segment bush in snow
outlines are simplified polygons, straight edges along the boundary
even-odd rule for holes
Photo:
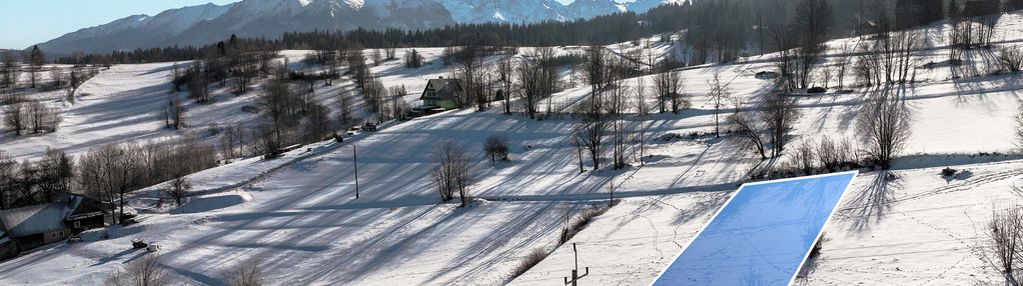
[[[578,233],[582,230],[596,217],[607,211],[613,204],[610,206],[597,206],[585,209],[572,219],[568,223],[562,230],[559,241],[559,244],[563,244],[567,242]]]
[[[943,169],[940,174],[944,177],[949,177],[953,176],[958,172],[956,169],[948,167],[947,167]]]
[[[497,159],[504,161],[509,161],[509,145],[507,137],[500,135],[490,135],[486,140],[484,144],[484,150],[486,155],[490,157],[492,163],[495,163]]]
[[[155,255],[146,255],[141,258],[134,260],[112,274],[104,281],[104,285],[113,286],[160,286],[173,284],[173,279],[171,275],[159,261],[159,256]]]
[[[264,276],[257,261],[245,261],[226,271],[225,275],[225,279],[228,285],[235,286],[258,286],[263,285]]]
[[[998,62],[1002,67],[1004,71],[1015,73],[1020,72],[1023,68],[1023,52],[1017,47],[1004,47],[999,50],[998,57]]]
[[[520,262],[513,271],[513,277],[519,276],[527,271],[547,257],[550,253],[542,248],[536,248],[531,251],[525,256],[521,258]]]

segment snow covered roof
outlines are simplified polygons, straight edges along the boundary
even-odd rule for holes
[[[50,204],[38,205],[6,210],[0,211],[0,223],[2,223],[4,230],[12,237],[22,237],[66,228],[63,221],[67,211],[65,205],[61,203],[52,203]]]

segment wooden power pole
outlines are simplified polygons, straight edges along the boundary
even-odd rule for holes
[[[565,286],[566,285],[578,286],[578,280],[588,275],[589,273],[588,267],[585,267],[585,273],[579,276],[578,261],[578,254],[576,244],[577,243],[573,243],[573,250],[575,258],[575,264],[574,268],[571,273],[571,281],[568,276],[564,278],[565,282]]]
[[[358,145],[354,144],[352,145],[353,149],[353,160],[355,179],[355,186],[356,194],[355,198],[358,199],[360,195],[359,192],[358,168],[357,159],[357,146]]]

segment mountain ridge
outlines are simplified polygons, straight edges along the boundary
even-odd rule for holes
[[[69,55],[77,52],[90,53],[106,53],[112,51],[213,43],[231,36],[275,38],[286,32],[321,30],[352,30],[358,28],[375,29],[398,28],[410,30],[436,28],[447,25],[497,22],[502,23],[533,23],[545,21],[567,21],[629,11],[640,13],[665,3],[679,3],[684,0],[639,0],[629,3],[619,3],[612,0],[578,0],[566,5],[554,0],[528,0],[520,1],[486,0],[246,0],[225,5],[207,4],[167,10],[152,16],[142,14],[125,17],[99,26],[84,28],[38,44],[41,49],[56,55]]]

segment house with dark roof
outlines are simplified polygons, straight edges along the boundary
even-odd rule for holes
[[[0,210],[0,232],[5,233],[7,238],[13,240],[19,250],[29,249],[64,240],[74,232],[78,232],[92,228],[103,227],[104,213],[96,201],[80,195],[68,195],[67,197],[57,202],[4,210]]]
[[[421,95],[421,100],[423,101],[424,109],[432,107],[433,108],[454,109],[458,107],[457,100],[463,91],[461,83],[455,79],[445,79],[443,76],[436,79],[430,79]]]

